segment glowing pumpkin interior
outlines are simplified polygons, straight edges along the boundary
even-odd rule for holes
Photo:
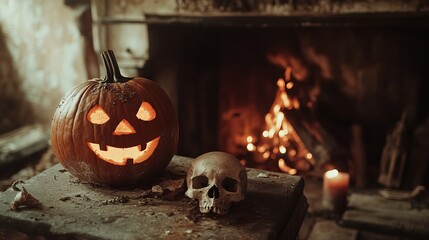
[[[128,161],[132,161],[133,164],[137,164],[145,161],[151,156],[157,147],[160,139],[160,137],[156,137],[156,138],[146,143],[146,146],[139,145],[126,148],[119,148],[107,145],[105,150],[101,150],[99,144],[95,143],[87,142],[88,147],[97,155],[97,157],[109,163],[116,165],[126,165]],[[99,125],[106,123],[111,119],[101,106],[96,105],[87,113],[87,120],[92,123]],[[137,118],[143,121],[151,121],[156,118],[156,110],[147,102],[142,102],[142,103],[136,114]],[[123,135],[136,134],[134,127],[125,119],[122,119],[113,132],[112,135],[119,136]]]

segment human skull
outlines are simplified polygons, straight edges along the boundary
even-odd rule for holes
[[[225,152],[209,152],[197,157],[191,164],[187,176],[187,183],[188,189],[185,194],[190,198],[198,200],[200,212],[205,213],[213,212],[222,215],[227,213],[232,203],[238,202],[244,200],[247,187],[247,174],[246,170],[241,164],[237,158]]]

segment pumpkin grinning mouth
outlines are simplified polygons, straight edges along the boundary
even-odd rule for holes
[[[157,147],[160,139],[160,137],[158,137],[146,143],[145,147],[142,151],[142,145],[139,145],[126,148],[119,148],[107,145],[105,147],[106,150],[102,150],[99,144],[88,142],[87,144],[90,149],[96,154],[98,158],[115,165],[125,165],[132,160],[132,164],[137,164],[146,161],[153,153]]]

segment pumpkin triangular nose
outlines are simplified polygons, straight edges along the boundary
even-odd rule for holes
[[[117,126],[114,132],[113,131],[113,135],[125,135],[137,133],[136,132],[135,130],[127,120],[123,119]]]

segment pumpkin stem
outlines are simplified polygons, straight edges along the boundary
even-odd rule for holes
[[[114,82],[114,78],[113,71],[112,67],[107,54],[107,51],[105,51],[101,53],[102,58],[105,69],[106,75],[103,77],[102,82]]]
[[[104,52],[107,54],[110,64],[111,69],[112,67],[113,72],[113,76],[114,82],[126,82],[132,78],[125,77],[121,75],[119,67],[113,51],[112,50],[108,50]]]

